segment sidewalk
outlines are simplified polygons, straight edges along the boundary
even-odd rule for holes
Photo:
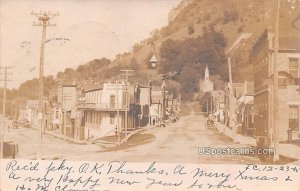
[[[235,143],[251,145],[252,146],[256,146],[256,138],[252,137],[243,136],[243,135],[235,133],[233,130],[220,123],[216,123],[216,129],[220,132],[224,134],[225,136],[229,137],[234,140]],[[300,165],[300,147],[296,145],[292,144],[279,144],[279,155],[289,158],[292,158],[297,160],[298,161],[293,162],[293,164]]]
[[[85,140],[79,140],[66,136],[60,134],[55,132],[56,131],[46,131],[42,134],[52,136],[63,140],[79,144],[89,144],[89,142]]]
[[[235,133],[234,130],[230,129],[230,128],[225,126],[225,125],[220,123],[216,123],[216,127],[218,131],[222,133],[226,136],[231,138],[236,143],[249,145],[254,146],[256,146],[256,139],[254,137],[250,137],[244,136],[240,134]]]
[[[296,145],[292,144],[280,144],[279,147],[279,154],[286,157],[295,159],[298,161],[293,162],[293,164],[297,164],[300,165],[300,147]]]

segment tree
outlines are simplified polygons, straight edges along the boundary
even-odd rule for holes
[[[225,54],[226,40],[223,33],[215,31],[212,27],[211,29],[205,29],[201,37],[193,38],[188,38],[181,41],[177,40],[169,39],[163,42],[160,48],[160,55],[161,59],[160,70],[164,73],[173,72],[177,73],[176,81],[180,83],[183,98],[190,99],[194,93],[198,91],[198,84],[200,79],[204,73],[205,66],[208,65],[211,74],[220,76],[222,81],[228,79],[227,64]]]
[[[177,98],[179,94],[180,90],[181,87],[179,82],[171,80],[167,80],[166,83],[166,91],[167,89],[168,93],[172,93],[174,98]]]
[[[180,88],[182,95],[182,99],[185,100],[189,100],[193,98],[195,91],[196,93],[199,89],[199,78],[200,80],[199,73],[194,68],[190,67],[184,67],[182,70],[178,80],[181,85],[181,88]]]

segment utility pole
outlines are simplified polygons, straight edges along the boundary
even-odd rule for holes
[[[116,126],[118,142],[118,146],[120,146],[121,142],[121,136],[120,138],[121,131],[121,127],[119,117],[120,119],[119,111],[120,107],[119,109],[119,89],[123,88],[123,85],[117,80],[116,80],[114,85],[110,84],[115,88],[111,88],[110,90],[115,90],[116,92],[116,105],[111,106],[113,105],[107,106],[110,107],[115,108],[116,106],[117,117],[117,121]],[[111,105],[111,102],[110,103]]]
[[[274,163],[279,160],[279,126],[278,119],[279,119],[278,106],[278,61],[279,37],[279,24],[280,4],[280,0],[277,0],[276,18],[275,25],[274,54],[273,73],[273,105],[273,129],[274,133],[273,140],[271,140],[275,149],[275,153],[273,159],[273,163]]]
[[[213,97],[212,93],[210,97],[211,99],[211,114],[213,114]]]
[[[209,115],[209,106],[208,108],[209,97],[206,101],[206,111],[208,117]]]
[[[236,137],[235,139],[237,132],[237,127],[235,123],[234,122],[234,112],[236,112],[236,103],[232,103],[235,101],[236,101],[233,97],[233,88],[232,75],[231,62],[230,57],[228,57],[228,61],[229,75],[229,90],[230,88],[229,94],[230,92],[229,99],[229,127],[232,127],[232,129],[234,132],[234,143],[236,143]]]
[[[3,96],[3,105],[2,112],[3,122],[1,130],[1,156],[0,158],[4,158],[4,136],[5,128],[5,124],[6,118],[5,120],[6,110],[6,90],[7,82],[12,80],[8,79],[8,75],[12,74],[10,73],[9,72],[8,74],[7,69],[11,69],[13,67],[7,66],[4,67],[1,67],[1,69],[4,69],[4,76],[3,83],[4,81]]]
[[[127,114],[128,116],[127,109],[129,108],[128,103],[129,105],[128,100],[128,86],[129,88],[128,80],[128,76],[132,76],[133,74],[131,73],[135,71],[133,70],[119,70],[123,73],[120,75],[124,75],[126,76],[125,83],[125,89],[126,87],[125,92],[125,137],[127,137],[128,125],[128,119]]]
[[[121,140],[120,135],[120,131],[119,116],[119,105],[118,90],[118,85],[116,88],[116,103],[117,117],[117,128],[118,142],[119,147],[120,145]]]
[[[40,61],[39,80],[39,114],[40,126],[39,137],[39,141],[38,158],[41,159],[42,159],[42,145],[43,127],[43,120],[44,116],[43,105],[43,80],[44,60],[44,51],[46,34],[46,30],[47,26],[56,26],[55,24],[51,24],[50,21],[52,18],[59,15],[58,13],[54,14],[55,13],[45,12],[38,12],[40,13],[31,12],[31,15],[36,16],[40,22],[36,23],[34,21],[33,26],[41,26],[42,28],[42,34],[40,52]]]
[[[230,103],[229,106],[229,126],[232,125],[232,118],[234,117],[232,117],[234,109],[233,106],[233,88],[232,75],[231,62],[230,57],[228,57],[228,61],[229,77],[229,103]]]

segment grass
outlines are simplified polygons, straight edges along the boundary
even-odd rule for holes
[[[155,136],[151,134],[147,134],[137,133],[135,134],[129,138],[127,142],[117,147],[112,147],[108,148],[104,151],[99,151],[102,152],[108,152],[112,151],[125,150],[129,148],[130,147],[136,146],[144,144],[149,143],[155,140]]]
[[[100,138],[99,140],[107,142],[118,142],[118,136],[116,135],[111,135],[113,136],[108,136]],[[121,134],[120,137],[122,139],[125,137],[123,136],[125,135]]]

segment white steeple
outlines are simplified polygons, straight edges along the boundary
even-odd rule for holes
[[[209,78],[209,70],[207,65],[206,64],[205,73],[204,80],[201,80],[200,87],[201,92],[208,92],[213,91],[213,83]]]
[[[205,75],[204,81],[205,80],[209,80],[209,70],[206,64]]]

